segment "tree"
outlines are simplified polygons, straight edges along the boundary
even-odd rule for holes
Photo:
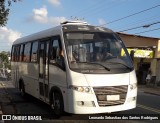
[[[16,2],[21,0],[18,0],[0,0],[0,26],[5,26],[7,23],[9,12],[10,11],[9,7],[10,7],[12,2]],[[5,2],[7,1],[8,3],[8,7],[6,7]]]
[[[11,53],[3,51],[0,53],[0,77],[4,78],[8,78],[10,73],[9,71],[11,70],[11,66],[9,60],[9,54]]]
[[[0,68],[2,68],[4,63],[4,67],[9,69],[11,69],[10,62],[9,58],[10,54],[9,52],[2,51],[0,54]]]

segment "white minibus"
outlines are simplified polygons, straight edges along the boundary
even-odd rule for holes
[[[103,27],[94,26],[82,21],[67,21],[60,24],[59,26],[43,31],[18,39],[13,43],[11,55],[12,79],[14,86],[20,90],[22,95],[29,94],[49,104],[53,108],[53,112],[57,115],[61,115],[64,111],[69,113],[80,114],[107,113],[132,109],[136,107],[137,93],[137,81],[134,67],[130,56],[125,47],[123,42],[115,32]]]

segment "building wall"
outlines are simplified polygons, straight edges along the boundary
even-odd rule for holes
[[[126,35],[120,34],[120,36],[124,42],[127,47],[131,47],[144,46],[157,46],[158,44],[157,40],[158,42],[158,40],[153,38],[139,37],[138,36]]]
[[[136,47],[134,48],[142,47],[147,48],[147,47],[152,49],[154,52],[154,58],[134,58],[134,66],[136,71],[139,70],[138,66],[140,63],[141,59],[143,59],[143,63],[150,63],[150,69],[152,72],[152,76],[156,76],[156,82],[159,82],[160,80],[160,58],[159,60],[160,56],[160,39],[156,38],[152,38],[139,36],[130,35],[126,34],[122,34],[120,33],[119,35],[123,41],[126,47]]]
[[[156,38],[152,38],[142,37],[130,35],[120,34],[119,35],[123,41],[125,45],[125,46],[130,47],[152,47],[153,49],[155,54],[154,58],[160,58],[160,40],[159,40]]]
[[[156,74],[157,79],[156,77],[157,84],[159,81],[160,83],[160,59],[158,60],[157,61]]]
[[[160,40],[158,40],[157,50],[157,54],[156,52],[157,55],[157,58],[160,58]]]

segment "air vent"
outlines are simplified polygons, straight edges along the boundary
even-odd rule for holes
[[[120,86],[116,86],[100,87],[95,87],[93,88],[96,95],[99,106],[102,107],[109,106],[120,105],[124,103],[126,98],[128,87],[127,85],[124,85]],[[112,96],[117,95],[119,95],[120,99],[119,97],[119,100],[107,100],[107,95],[111,96],[114,95]]]

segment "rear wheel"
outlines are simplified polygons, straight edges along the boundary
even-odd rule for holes
[[[56,92],[54,92],[53,95],[53,99],[51,105],[52,108],[55,115],[58,116],[62,115],[64,111],[64,108],[63,99],[62,95]]]
[[[22,97],[25,97],[26,94],[25,91],[24,83],[21,83],[20,86],[20,92]]]

